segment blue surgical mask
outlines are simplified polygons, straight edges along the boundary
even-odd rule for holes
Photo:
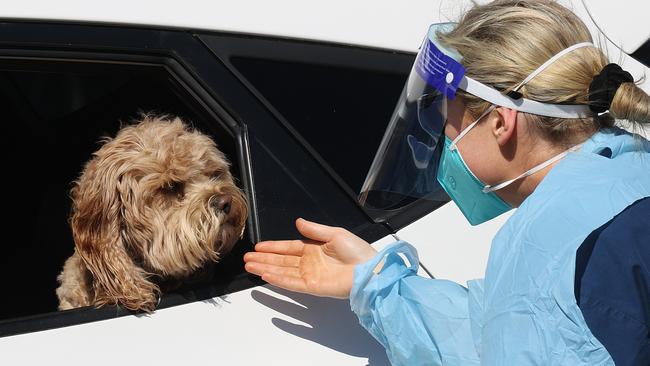
[[[450,197],[459,208],[471,225],[477,225],[496,217],[503,213],[509,211],[512,207],[504,201],[493,192],[484,193],[483,190],[486,185],[475,176],[463,160],[457,148],[451,149],[452,142],[449,138],[445,136],[445,141],[437,176],[438,181]]]

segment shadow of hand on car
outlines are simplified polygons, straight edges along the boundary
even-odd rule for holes
[[[348,300],[333,299],[292,292],[267,285],[264,288],[291,299],[294,303],[279,298],[258,290],[253,290],[251,295],[254,300],[263,305],[309,326],[297,324],[278,318],[273,318],[272,323],[281,330],[294,335],[317,343],[339,352],[358,357],[368,357],[368,366],[386,366],[390,365],[384,349],[359,323],[358,318],[351,310]]]

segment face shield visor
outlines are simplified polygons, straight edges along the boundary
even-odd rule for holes
[[[465,70],[462,64],[462,57],[456,50],[446,47],[439,41],[438,36],[454,29],[455,23],[432,24],[423,42],[404,88],[365,180],[359,195],[359,203],[369,211],[398,209],[419,200],[445,202],[449,199],[436,177],[445,138],[444,129],[448,117],[452,114],[454,118],[462,118],[462,111],[455,102],[459,88],[496,106],[501,106],[528,113],[561,118],[582,118],[590,115],[589,108],[583,105],[546,104],[523,98],[517,93],[504,94],[465,75]],[[513,90],[516,91],[561,56],[578,48],[593,45],[589,43],[580,43],[563,50],[532,73]]]

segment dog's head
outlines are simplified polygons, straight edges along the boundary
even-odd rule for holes
[[[227,160],[209,137],[189,128],[178,118],[171,120],[147,116],[137,124],[122,128],[114,139],[108,139],[87,164],[83,172],[72,188],[73,203],[71,221],[76,250],[94,277],[95,305],[119,303],[128,309],[149,311],[155,308],[159,288],[149,279],[153,275],[168,278],[182,279],[210,261],[217,261],[223,254],[227,253],[242,234],[247,215],[247,205],[244,195],[234,183]]]

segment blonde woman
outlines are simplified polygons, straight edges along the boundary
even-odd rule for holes
[[[636,86],[630,74],[609,61],[593,43],[587,28],[573,13],[552,1],[500,0],[470,9],[457,24],[433,24],[421,48],[399,104],[360,196],[365,206],[399,197],[426,199],[444,189],[472,225],[487,221],[514,207],[518,208],[493,240],[485,279],[470,281],[467,288],[449,281],[417,277],[417,251],[406,242],[397,242],[378,253],[369,244],[345,230],[298,219],[296,226],[308,240],[263,242],[245,256],[246,270],[281,288],[323,296],[348,298],[362,325],[386,348],[390,361],[396,365],[552,365],[650,364],[650,191],[650,142],[613,126],[616,118],[642,124],[650,122],[650,98]]]

